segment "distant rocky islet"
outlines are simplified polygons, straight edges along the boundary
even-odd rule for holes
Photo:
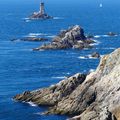
[[[74,25],[76,26],[70,27],[66,30],[64,30],[60,31],[60,32],[57,36],[53,38],[51,42],[47,44],[43,44],[43,45],[37,48],[33,49],[34,50],[40,50],[42,49],[47,50],[52,49],[50,50],[63,49],[68,49],[72,48],[77,49],[92,48],[92,45],[91,44],[96,42],[92,39],[88,38],[84,35],[84,31],[83,28],[82,28],[78,25]]]

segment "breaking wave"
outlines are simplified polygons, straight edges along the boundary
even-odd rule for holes
[[[55,17],[52,19],[56,20],[65,19],[62,17]]]
[[[94,38],[98,38],[105,37],[110,37],[112,36],[106,35],[95,35]],[[113,37],[117,37],[119,35],[114,35]]]
[[[56,77],[51,77],[54,79],[65,79],[67,77],[63,76],[60,76]]]
[[[109,47],[107,48],[95,48],[97,49],[108,50],[113,50],[118,49],[113,47]]]
[[[97,40],[94,40],[95,43],[92,43],[91,46],[95,46],[100,44],[101,42]]]
[[[91,56],[91,55],[88,55],[84,56],[80,56],[77,58],[82,59],[99,59],[94,57]]]
[[[30,106],[35,107],[37,107],[37,105],[32,102],[27,102]]]

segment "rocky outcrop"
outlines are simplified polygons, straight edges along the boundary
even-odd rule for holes
[[[52,105],[56,105],[56,103],[62,99],[62,98],[67,96],[67,95],[71,94],[71,92],[75,89],[76,89],[79,84],[83,84],[81,83],[85,80],[86,76],[85,74],[79,74],[79,73],[71,77],[67,78],[59,83],[55,85],[53,85],[48,88],[46,88],[35,91],[29,92],[31,91],[27,91],[22,94],[18,95],[17,95],[13,98],[20,101],[30,102],[29,101],[36,103],[34,104],[42,105],[46,105],[50,106]]]
[[[33,37],[27,37],[19,39],[21,41],[24,41],[37,42],[49,40],[47,38],[43,38]],[[17,41],[18,39],[13,39],[10,41]]]
[[[76,25],[77,26],[74,26],[70,28],[67,30],[63,30],[58,34],[60,35],[58,35],[54,38],[53,39],[51,43],[47,44],[43,44],[43,45],[39,47],[34,49],[34,50],[47,49],[67,49],[72,48],[79,49],[90,48],[93,46],[89,45],[95,42],[91,39],[88,39],[86,36],[85,38],[84,31],[80,26]]]
[[[96,58],[100,58],[100,54],[97,52],[93,52],[91,55],[91,57]]]
[[[119,34],[112,32],[108,32],[107,35],[112,36],[117,36]]]
[[[48,15],[49,14],[42,14],[39,12],[35,12],[28,18],[31,19],[45,19],[43,20],[48,19],[53,19],[53,17]]]
[[[68,114],[76,116],[70,119],[71,120],[120,120],[120,49],[116,50],[110,54],[103,56],[97,69],[86,76],[87,75],[81,74],[77,74],[64,80],[57,84],[49,87],[50,88],[46,88],[35,91],[30,92],[28,91],[22,94],[15,96],[14,99],[20,101],[31,101],[39,105],[48,105],[53,106],[49,108],[49,110],[45,113],[48,114]]]
[[[22,38],[21,41],[27,41],[36,42],[49,40],[47,38],[43,38],[31,37],[24,37],[26,38]]]

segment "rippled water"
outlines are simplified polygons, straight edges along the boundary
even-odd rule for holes
[[[72,75],[78,72],[87,72],[91,69],[95,69],[99,63],[99,59],[83,59],[85,55],[89,55],[93,52],[96,51],[103,55],[111,52],[120,46],[120,36],[110,37],[106,36],[107,32],[113,31],[114,32],[120,33],[120,23],[119,25],[120,17],[120,10],[119,6],[117,2],[112,3],[108,2],[103,2],[103,7],[99,9],[99,5],[102,0],[97,2],[94,0],[91,2],[87,0],[83,1],[83,0],[70,1],[66,0],[63,4],[63,0],[55,1],[56,0],[46,1],[47,12],[51,15],[55,17],[53,20],[38,21],[30,21],[26,18],[34,11],[38,10],[39,6],[39,0],[24,0],[19,1],[13,0],[10,1],[6,0],[1,0],[0,3],[0,120],[60,120],[64,120],[68,117],[66,116],[53,115],[45,116],[38,114],[44,111],[48,108],[44,107],[37,107],[37,106],[25,103],[19,103],[12,100],[13,96],[26,90],[32,90],[48,86],[56,83],[62,79],[66,76]],[[65,29],[74,24],[79,24],[85,29],[85,33],[90,33],[96,36],[95,39],[98,44],[95,44],[94,49],[87,49],[82,51],[78,50],[72,50],[41,51],[37,52],[31,50],[33,48],[37,47],[43,43],[27,42],[19,41],[12,42],[11,39],[16,38],[27,36],[43,36],[47,37],[50,41],[61,29]]]

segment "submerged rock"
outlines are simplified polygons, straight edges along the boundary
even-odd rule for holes
[[[108,32],[107,35],[111,36],[115,36],[119,34],[112,32]]]
[[[42,38],[30,37],[26,37],[19,40],[24,41],[32,41],[30,42],[34,41],[37,42],[41,41],[45,41],[49,39],[45,38]]]
[[[76,26],[71,27],[67,30],[62,30],[57,36],[53,38],[52,42],[47,44],[43,44],[43,45],[37,48],[36,49],[36,50],[45,49],[67,49],[72,48],[79,49],[90,48],[93,46],[89,45],[95,42],[91,39],[86,38],[84,34],[84,30],[78,25],[74,25]]]
[[[16,40],[24,41],[37,42],[49,40],[47,38],[43,38],[33,37],[24,37],[26,38],[17,39],[13,39],[10,41],[18,41]]]
[[[77,74],[62,81],[55,85],[53,85],[48,88],[46,88],[34,91],[29,92],[29,91],[19,95],[15,96],[14,99],[20,101],[31,101],[39,105],[48,105],[53,106],[49,108],[49,110],[45,113],[48,114],[69,114],[75,116],[69,120],[120,120],[120,48],[110,54],[103,56],[97,69],[86,76],[87,75],[81,74]]]
[[[96,58],[100,58],[100,54],[97,52],[93,52],[91,56],[91,57]]]

